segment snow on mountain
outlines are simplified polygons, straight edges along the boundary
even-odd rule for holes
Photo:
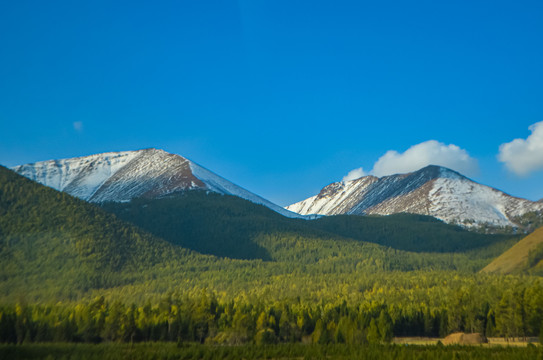
[[[350,181],[333,183],[323,188],[319,194],[285,208],[303,215],[312,214],[328,215],[345,214],[353,214],[357,215],[372,214],[386,215],[404,212],[434,216],[448,223],[462,224],[469,227],[484,224],[495,226],[514,226],[513,218],[528,212],[543,209],[542,203],[514,197],[487,186],[479,184],[450,169],[431,165],[412,173],[387,176],[383,177],[367,176]]]
[[[123,202],[138,197],[158,198],[182,190],[201,189],[240,197],[255,203],[263,205],[287,217],[305,217],[296,213],[289,211],[238,186],[191,161],[178,155],[168,153],[162,150],[152,149],[146,149],[137,151],[113,152],[82,157],[58,160],[52,160],[17,166],[12,169],[18,173],[30,179],[58,190],[63,191],[87,201],[100,203],[106,201]]]

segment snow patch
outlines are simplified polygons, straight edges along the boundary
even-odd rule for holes
[[[112,152],[82,157],[58,160],[52,160],[17,166],[11,169],[24,176],[42,184],[60,191],[65,191],[84,200],[88,200],[104,182],[135,157],[138,152]]]

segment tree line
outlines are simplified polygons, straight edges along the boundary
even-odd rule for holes
[[[432,307],[423,303],[390,303],[374,300],[352,304],[343,299],[333,302],[307,302],[298,298],[289,300],[259,301],[239,299],[222,300],[215,294],[203,290],[196,296],[178,293],[171,293],[154,303],[149,302],[139,305],[107,300],[102,296],[86,303],[45,305],[26,305],[21,303],[0,306],[0,342],[13,343],[36,342],[137,342],[156,341],[191,342],[211,344],[273,344],[282,343],[349,344],[368,344],[389,343],[394,336],[416,336],[443,337],[452,332],[479,332],[487,336],[502,336],[508,338],[518,338],[543,335],[543,290],[540,286],[520,286],[504,291],[496,303],[480,302],[465,289],[459,289],[438,307]]]

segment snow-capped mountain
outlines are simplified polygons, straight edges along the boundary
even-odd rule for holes
[[[430,165],[415,172],[382,177],[366,176],[350,181],[333,183],[323,188],[319,194],[297,203],[287,206],[286,209],[305,215],[310,214],[332,215],[341,214],[353,214],[357,215],[372,214],[386,215],[403,212],[430,215],[449,223],[455,223],[470,227],[485,224],[496,226],[514,226],[514,217],[529,212],[543,209],[543,203],[513,197],[493,188],[479,184],[452,170],[442,167]]]
[[[304,217],[296,213],[291,212],[236,185],[212,172],[181,156],[156,149],[146,149],[137,151],[113,152],[81,157],[58,160],[52,160],[17,166],[11,169],[30,179],[58,190],[63,191],[87,201],[100,203],[107,201],[122,202],[138,197],[158,198],[182,190],[201,189],[240,197],[255,203],[263,205],[287,217]]]

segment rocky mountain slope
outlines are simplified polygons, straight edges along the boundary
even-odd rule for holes
[[[333,183],[323,188],[319,194],[285,208],[300,214],[316,214],[325,215],[348,214],[360,215],[371,214],[387,215],[397,213],[411,213],[434,216],[448,223],[455,223],[470,227],[481,225],[502,226],[515,226],[513,218],[531,211],[543,209],[543,204],[511,196],[493,188],[479,184],[452,170],[442,167],[430,165],[415,172],[382,177],[368,176],[346,182]]]
[[[136,151],[116,152],[98,154],[89,156],[57,160],[52,160],[17,166],[11,169],[32,180],[90,202],[124,202],[136,197],[153,198],[159,198],[172,193],[185,190],[197,189],[206,190],[222,194],[234,195],[267,207],[287,217],[302,217],[240,187],[191,161],[181,156],[153,148]]]

